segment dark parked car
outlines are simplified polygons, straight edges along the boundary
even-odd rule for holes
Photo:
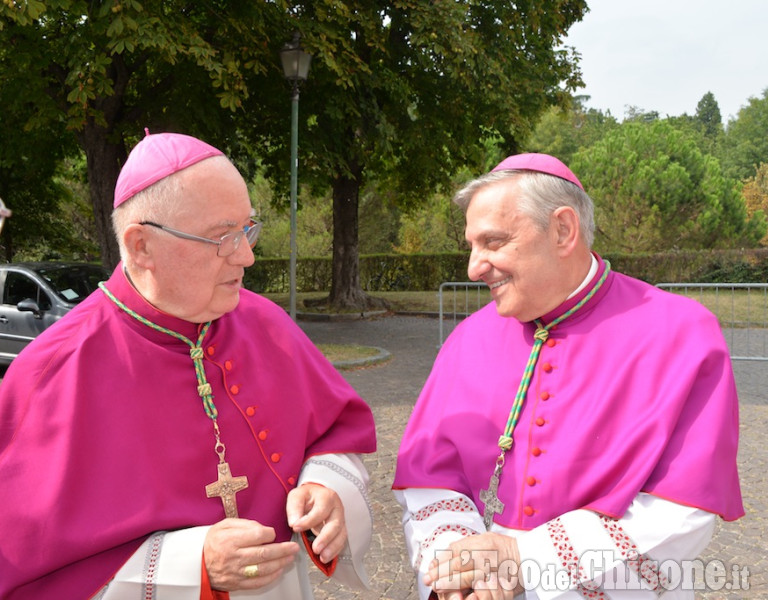
[[[99,282],[107,280],[110,274],[106,268],[96,264],[53,262],[20,263],[0,264],[0,287],[2,302],[0,306],[0,365],[8,365],[34,338],[64,315],[97,288]]]

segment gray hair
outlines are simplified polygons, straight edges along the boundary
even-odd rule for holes
[[[595,230],[593,201],[583,190],[576,185],[559,177],[539,172],[524,170],[508,170],[488,173],[468,183],[455,194],[453,200],[465,213],[474,195],[483,188],[495,183],[513,178],[517,179],[520,195],[517,199],[517,208],[524,214],[528,216],[543,230],[547,229],[550,217],[557,208],[564,206],[572,207],[579,219],[581,234],[588,247],[592,246]]]
[[[143,189],[114,209],[111,216],[113,230],[117,238],[121,260],[126,264],[128,256],[122,240],[124,231],[129,225],[149,221],[165,225],[175,215],[182,211],[184,198],[182,175],[186,170],[183,170],[172,174]],[[190,168],[208,161],[222,161],[231,162],[224,156],[213,156],[194,164]]]

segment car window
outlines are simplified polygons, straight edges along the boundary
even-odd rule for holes
[[[47,295],[40,287],[37,283],[25,274],[13,271],[9,271],[6,275],[3,297],[3,304],[16,305],[23,300],[28,299],[34,300],[42,310],[49,310],[51,307],[51,301]]]
[[[99,282],[104,281],[109,278],[109,273],[102,267],[95,265],[68,265],[64,267],[46,268],[37,269],[37,273],[49,283],[54,292],[67,302],[74,303],[80,302],[97,289]]]

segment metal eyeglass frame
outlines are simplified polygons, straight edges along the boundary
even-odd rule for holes
[[[140,225],[148,225],[160,229],[173,235],[179,238],[214,244],[218,246],[217,251],[217,255],[221,257],[227,257],[236,252],[240,242],[244,236],[252,249],[257,241],[262,227],[262,223],[251,219],[248,226],[244,226],[243,230],[226,234],[217,240],[207,238],[187,233],[162,225],[148,221],[141,222]],[[231,239],[232,251],[222,255],[221,250],[224,244]]]

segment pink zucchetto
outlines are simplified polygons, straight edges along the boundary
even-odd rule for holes
[[[193,137],[181,134],[171,133],[150,134],[145,128],[146,136],[131,151],[119,175],[115,190],[113,207],[117,207],[137,193],[164,178],[209,157],[224,155],[221,151]]]
[[[576,185],[583,190],[583,186],[575,175],[566,165],[556,158],[549,155],[536,153],[528,153],[509,156],[491,170],[491,172],[513,170],[526,170],[544,173],[555,176],[570,182]]]

